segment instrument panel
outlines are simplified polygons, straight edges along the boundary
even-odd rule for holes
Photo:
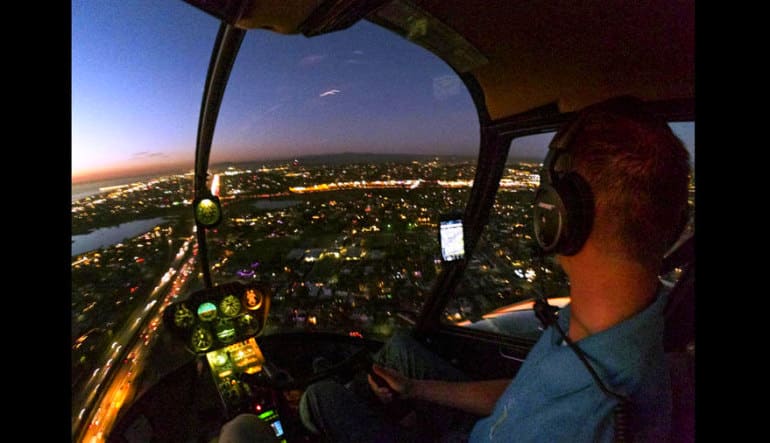
[[[271,297],[265,286],[255,283],[245,284],[238,282],[232,282],[194,292],[185,300],[173,303],[164,312],[164,321],[173,335],[180,339],[191,352],[199,355],[237,343],[258,335],[263,329],[266,323]]]

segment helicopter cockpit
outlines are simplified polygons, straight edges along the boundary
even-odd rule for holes
[[[557,262],[548,256],[531,265],[520,258],[535,255],[531,232],[530,202],[543,158],[510,167],[509,155],[520,141],[530,138],[545,147],[555,131],[578,110],[609,97],[631,94],[642,99],[651,111],[675,125],[694,121],[694,2],[652,2],[610,5],[600,1],[577,4],[494,1],[485,2],[384,0],[268,1],[244,0],[185,0],[190,5],[220,21],[208,67],[198,123],[191,200],[195,241],[194,262],[198,281],[157,306],[161,337],[153,350],[154,359],[173,354],[178,360],[116,415],[105,440],[120,442],[149,441],[213,441],[224,423],[242,413],[253,413],[270,426],[276,441],[309,442],[320,439],[301,424],[297,405],[305,387],[330,377],[345,382],[366,373],[375,354],[398,321],[426,345],[478,380],[514,376],[542,331],[534,307],[534,293],[544,294],[557,309],[569,304],[569,291]],[[478,154],[473,161],[454,165],[450,178],[433,173],[437,159],[416,160],[406,167],[415,174],[406,181],[369,165],[377,174],[377,183],[333,165],[315,175],[300,162],[272,167],[214,168],[210,161],[217,120],[246,33],[301,34],[309,39],[342,31],[362,22],[382,28],[438,56],[456,75],[460,84],[433,84],[434,91],[463,87],[470,96],[478,121]],[[691,217],[680,241],[670,250],[660,278],[672,295],[668,351],[687,357],[678,361],[688,390],[677,407],[676,441],[693,441],[694,414],[691,403],[694,359],[694,223]],[[364,325],[375,315],[385,318],[378,335],[362,328],[348,328],[347,335],[311,327],[332,320],[331,310],[342,312]],[[365,216],[330,210],[345,205],[340,199],[322,197],[330,188],[361,204]],[[409,191],[424,201],[442,199],[430,209],[419,208],[399,193]],[[381,262],[393,281],[384,281],[364,260]],[[420,304],[394,303],[400,292],[419,294]],[[330,260],[356,264],[331,273],[323,270]],[[308,223],[304,234],[288,227],[291,218]],[[245,184],[259,173],[266,180],[247,192]],[[289,297],[314,302],[283,309]],[[388,218],[367,219],[370,208],[379,208]],[[377,303],[376,314],[360,311],[360,304]],[[345,235],[328,235],[329,226],[345,226]],[[474,281],[484,281],[491,290],[481,296]],[[89,430],[72,431],[75,439],[86,441]],[[229,180],[231,194],[220,193],[221,180]],[[279,176],[289,185],[287,190],[268,180]],[[386,239],[361,235],[390,230]],[[281,306],[282,328],[276,326],[276,306]],[[287,327],[305,324],[312,332]],[[268,202],[254,210],[254,199]],[[309,185],[302,181],[311,176],[319,180]],[[334,97],[338,88],[321,93]],[[391,263],[396,254],[405,264]]]

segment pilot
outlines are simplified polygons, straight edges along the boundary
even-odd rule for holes
[[[635,441],[667,441],[670,435],[671,395],[663,349],[663,311],[667,298],[658,285],[658,274],[664,254],[679,234],[687,207],[689,160],[687,151],[665,122],[643,111],[642,102],[632,97],[619,97],[586,107],[555,136],[567,140],[568,161],[559,163],[559,175],[586,185],[590,196],[587,212],[592,214],[582,239],[572,238],[571,250],[554,252],[569,279],[571,303],[559,312],[557,324],[571,341],[580,348],[608,390],[628,398],[627,425]],[[388,406],[375,406],[349,386],[326,380],[307,387],[299,405],[305,427],[336,442],[437,441],[561,441],[580,442],[613,441],[622,419],[613,413],[619,400],[603,391],[554,324],[544,331],[513,379],[473,381],[409,337],[396,334],[375,357],[374,372],[381,377],[379,384],[369,374],[368,387],[382,405],[405,399],[415,405],[413,414],[386,415]]]

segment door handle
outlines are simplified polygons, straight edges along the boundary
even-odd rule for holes
[[[498,346],[498,351],[500,356],[506,359],[513,360],[518,362],[522,362],[526,359],[510,355],[505,353],[502,346]]]

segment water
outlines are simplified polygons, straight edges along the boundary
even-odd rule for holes
[[[78,235],[72,236],[72,256],[119,243],[125,239],[139,235],[166,221],[165,217],[155,217],[157,218],[138,220],[111,227],[97,229],[87,234]]]
[[[71,202],[93,195],[100,193],[100,188],[121,185],[125,185],[140,181],[144,181],[148,179],[148,176],[139,176],[135,177],[128,177],[81,183],[71,185]]]
[[[89,196],[95,195],[101,193],[100,188],[124,185],[128,185],[139,182],[145,182],[165,176],[170,175],[176,175],[172,172],[161,174],[161,173],[146,175],[142,175],[127,177],[110,179],[73,184],[71,186],[71,201],[74,202]]]
[[[276,201],[268,200],[260,200],[262,201],[255,202],[254,205],[257,209],[282,209],[286,208],[302,203],[302,202],[295,200],[280,200]]]
[[[73,202],[99,193],[100,184],[88,183],[89,184],[75,185],[72,186],[72,190],[71,201]]]

